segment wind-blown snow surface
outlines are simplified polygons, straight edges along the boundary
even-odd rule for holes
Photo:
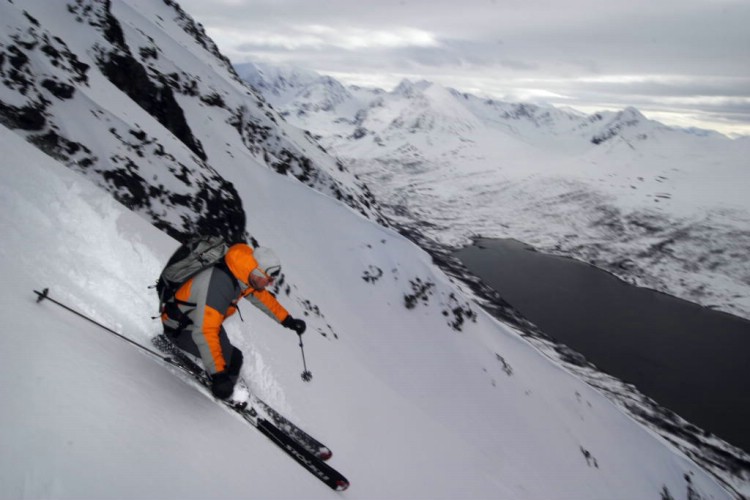
[[[228,334],[247,355],[243,374],[260,395],[334,449],[332,464],[349,477],[353,486],[342,495],[331,492],[259,434],[148,355],[48,302],[36,304],[32,290],[50,286],[50,294],[145,345],[160,329],[152,319],[156,299],[147,288],[176,244],[83,177],[48,157],[3,127],[0,131],[0,148],[4,153],[0,191],[0,271],[6,284],[0,292],[4,330],[0,338],[0,497],[5,498],[503,498],[705,498],[729,498],[728,494],[702,470],[616,409],[606,398],[558,367],[481,310],[458,332],[449,326],[444,311],[463,297],[422,251],[392,231],[373,224],[350,209],[293,180],[264,169],[248,169],[232,179],[250,214],[264,213],[247,229],[280,253],[290,294],[279,293],[294,315],[307,318],[306,355],[315,379],[308,385],[300,380],[301,361],[295,337],[252,308],[244,307],[245,322],[236,317],[228,323]],[[432,284],[410,309],[404,306],[416,280]],[[315,309],[296,298],[305,295],[316,298]]]
[[[391,92],[344,86],[328,77],[293,69],[250,64],[238,66],[238,73],[257,88],[291,122],[313,133],[324,145],[371,185],[379,200],[389,206],[393,217],[407,224],[421,223],[419,230],[444,245],[464,246],[475,236],[519,239],[544,251],[571,256],[599,266],[631,282],[750,319],[750,268],[746,254],[750,244],[750,137],[733,140],[713,132],[673,129],[647,119],[633,108],[587,116],[566,110],[482,99],[426,82],[404,82]]]

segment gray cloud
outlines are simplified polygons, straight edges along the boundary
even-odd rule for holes
[[[571,105],[604,106],[641,105],[644,112],[672,103],[675,113],[713,113],[719,129],[750,134],[750,121],[744,108],[750,101],[750,4],[745,0],[632,0],[625,2],[603,2],[596,0],[475,0],[379,0],[181,0],[182,7],[204,25],[226,55],[236,63],[254,60],[295,64],[323,73],[346,75],[361,85],[369,80],[374,85],[395,84],[404,76],[433,80],[458,89],[495,96],[510,95]]]

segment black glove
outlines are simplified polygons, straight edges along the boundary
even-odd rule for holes
[[[294,318],[289,315],[282,323],[284,327],[295,331],[298,335],[302,335],[306,329],[306,324],[304,320]]]
[[[230,376],[225,370],[216,374],[211,377],[211,390],[214,396],[220,399],[224,400],[228,398],[233,394],[234,382]]]

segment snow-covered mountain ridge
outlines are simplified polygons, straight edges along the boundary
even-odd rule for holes
[[[607,398],[541,354],[512,328],[489,317],[416,246],[381,224],[377,205],[364,184],[238,81],[200,28],[171,0],[69,1],[18,0],[1,3],[0,104],[3,183],[0,187],[0,271],[9,284],[0,293],[6,328],[0,339],[0,497],[175,498],[197,497],[328,498],[335,496],[284,455],[153,360],[63,310],[36,303],[31,290],[49,286],[54,296],[145,345],[159,331],[153,291],[147,289],[177,243],[173,238],[198,229],[240,238],[248,235],[277,250],[284,264],[284,280],[275,290],[294,315],[308,320],[305,347],[314,382],[302,383],[297,338],[250,307],[226,324],[229,335],[245,354],[243,373],[255,391],[333,448],[335,465],[351,479],[350,498],[727,498],[748,492],[746,473],[674,445],[632,419]]]
[[[285,124],[267,104],[239,80],[231,66],[201,28],[174,2],[135,2],[81,1],[46,4],[7,2],[3,5],[0,76],[0,120],[50,154],[62,159],[114,193],[118,200],[146,215],[174,236],[196,230],[221,232],[235,239],[242,239],[246,215],[234,187],[215,172],[218,165],[255,161],[341,199],[367,216],[377,217],[373,198],[362,184],[300,131]],[[157,141],[164,128],[171,134]]]
[[[424,223],[419,229],[440,243],[454,247],[466,244],[475,236],[516,238],[547,252],[570,256],[593,264],[632,282],[750,319],[750,268],[746,257],[750,242],[750,167],[750,138],[730,139],[715,132],[675,129],[646,118],[635,108],[589,115],[557,108],[485,99],[426,82],[403,82],[391,92],[332,84],[329,78],[298,70],[248,64],[236,66],[239,75],[259,90],[291,122],[311,132],[330,151],[368,182],[393,219],[405,224]]]

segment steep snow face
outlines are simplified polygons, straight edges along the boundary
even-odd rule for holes
[[[329,498],[328,493],[317,488],[316,480],[299,473],[298,467],[266,440],[153,359],[124,342],[48,302],[36,305],[33,292],[49,286],[53,297],[144,344],[156,333],[154,295],[147,288],[176,243],[77,174],[50,159],[1,126],[0,145],[5,154],[0,191],[0,229],[4,233],[0,252],[0,273],[15,286],[2,288],[0,304],[6,328],[0,338],[0,393],[4,405],[0,417],[0,495],[4,498],[196,498],[284,497]]]
[[[367,217],[380,217],[374,199],[365,187],[306,135],[288,124],[242,81],[203,30],[175,2],[129,1],[105,2],[3,2],[0,6],[0,77],[0,121],[42,149],[111,191],[117,199],[176,237],[196,231],[220,233],[232,239],[243,239],[247,214],[234,186],[217,169],[240,169],[259,164],[291,177],[341,200]]]
[[[418,230],[439,242],[453,246],[465,245],[475,236],[516,238],[548,252],[575,257],[601,267],[631,282],[745,317],[750,317],[750,269],[744,256],[750,243],[750,198],[746,194],[750,181],[747,159],[750,154],[750,140],[731,140],[717,133],[672,129],[646,118],[635,108],[585,115],[549,107],[499,102],[449,90],[427,82],[405,82],[392,92],[359,92],[360,108],[301,114],[294,98],[281,104],[280,110],[293,122],[310,131],[327,147],[371,185],[395,221],[408,225],[422,222]]]
[[[334,449],[333,463],[353,482],[347,494],[357,498],[731,498],[697,466],[623,414],[599,393],[550,362],[508,329],[474,308],[421,251],[395,233],[354,214],[335,201],[260,166],[243,170],[233,181],[242,197],[263,188],[245,208],[267,214],[251,228],[278,250],[286,273],[278,295],[294,314],[309,321],[304,343],[313,382],[303,383],[296,337],[253,308],[243,308],[245,321],[234,318],[226,324],[229,335],[245,353],[243,372],[253,390]],[[0,272],[14,287],[2,287],[0,306],[7,330],[0,338],[0,443],[0,492],[9,497],[185,498],[191,497],[338,498],[265,439],[151,357],[48,302],[36,304],[32,290],[49,286],[53,296],[145,345],[160,329],[152,319],[156,298],[146,289],[176,244],[84,178],[39,151],[2,126],[0,147],[5,153],[0,200]]]

